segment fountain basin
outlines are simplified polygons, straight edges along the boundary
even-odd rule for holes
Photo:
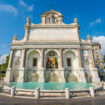
[[[35,90],[36,88],[40,88],[42,90],[65,90],[65,88],[69,88],[71,90],[80,90],[89,89],[89,87],[94,87],[95,89],[95,85],[92,83],[78,83],[74,82],[66,83],[52,83],[54,82],[50,83],[44,83],[30,82],[19,83],[17,82],[13,82],[9,84],[9,87],[16,87],[18,89],[26,89]]]

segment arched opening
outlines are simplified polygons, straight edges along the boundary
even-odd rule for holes
[[[74,69],[78,67],[78,65],[75,52],[70,50],[69,50],[65,52],[64,55],[64,59],[63,64],[64,62],[64,67],[67,71],[65,73],[65,81],[68,82],[78,82],[78,79],[75,73],[71,71],[74,70],[76,70]]]
[[[41,65],[41,58],[39,52],[35,51],[31,51],[33,52],[29,53],[27,61],[27,65],[28,69],[34,70],[39,68]]]
[[[58,67],[58,57],[56,52],[55,51],[51,51],[47,53],[46,60],[46,69],[57,69]]]
[[[14,64],[13,69],[13,80],[12,78],[13,82],[18,82],[19,74],[20,65],[20,61],[21,60],[17,59]]]
[[[31,51],[33,52],[30,52],[27,58],[27,66],[28,70],[26,74],[25,75],[26,80],[24,81],[31,82],[38,82],[39,76],[36,72],[41,66],[41,57],[39,53],[40,52],[35,51]]]
[[[76,68],[77,66],[76,58],[75,53],[71,51],[67,51],[64,55],[64,60],[63,64],[64,62],[64,67],[68,69],[72,68]]]

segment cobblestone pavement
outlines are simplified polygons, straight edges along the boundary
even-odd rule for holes
[[[51,99],[53,100],[49,99],[51,100],[45,99],[46,100],[40,99],[41,100],[27,99],[13,98],[9,97],[0,95],[0,105],[105,105],[105,95],[101,96],[98,96],[94,98],[90,97],[91,98],[76,99],[67,100],[63,99],[59,100],[61,99],[57,100],[59,99],[53,99],[55,100]]]

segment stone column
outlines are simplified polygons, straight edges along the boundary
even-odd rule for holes
[[[44,66],[44,50],[43,48],[41,54],[42,52],[42,57],[41,60],[42,58],[41,63],[43,68]]]
[[[7,83],[11,81],[11,77],[12,65],[13,56],[14,50],[12,49],[11,48],[10,53],[9,62],[8,67],[6,71],[6,75],[4,79],[4,83],[5,82]]]
[[[93,69],[95,67],[93,55],[93,52],[91,48],[90,53],[91,61]]]
[[[35,99],[39,99],[40,97],[40,88],[36,88],[35,93]]]
[[[63,68],[63,62],[62,53],[62,49],[60,49],[60,67]]]
[[[90,53],[91,65],[92,65],[91,68],[90,72],[92,77],[92,82],[100,82],[100,79],[98,74],[98,70],[95,66],[93,55],[93,53],[92,49],[90,49]]]
[[[10,54],[9,61],[8,68],[11,68],[12,64],[13,55],[13,51],[15,50],[11,49]]]
[[[70,99],[70,92],[69,88],[66,88],[65,91],[65,95],[66,99]]]
[[[64,83],[65,83],[65,74],[63,66],[63,60],[62,53],[62,49],[60,49],[60,67],[59,65],[60,69],[59,67],[60,73],[59,82]]]
[[[95,97],[95,92],[93,87],[88,88],[90,89],[90,96]]]
[[[78,49],[78,53],[79,65],[79,73],[80,77],[79,78],[79,82],[83,82],[86,83],[86,81],[84,69],[82,63],[81,50],[82,49]]]
[[[23,53],[22,60],[22,67],[24,68],[25,67],[25,63],[26,53],[26,49],[23,49]]]
[[[11,97],[14,97],[15,96],[16,88],[17,87],[12,87],[11,90]]]
[[[45,70],[44,72],[44,49],[42,49],[41,52],[41,66],[38,71],[37,74],[38,72],[39,78],[38,82],[44,83],[43,82],[45,81],[44,74]]]
[[[80,49],[78,49],[78,53],[79,61],[79,67],[82,68],[82,62]]]
[[[21,69],[19,71],[19,75],[18,82],[24,82],[25,75],[24,77],[25,71],[25,63],[26,53],[26,49],[23,49],[22,52],[22,62]]]

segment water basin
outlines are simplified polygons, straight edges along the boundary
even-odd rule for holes
[[[40,88],[42,90],[65,90],[65,88],[69,88],[71,90],[80,90],[89,89],[89,87],[93,87],[95,86],[91,83],[73,83],[75,82],[69,83],[41,83],[31,82],[27,82],[21,83],[13,82],[11,83],[10,83],[9,87],[16,87],[18,89],[28,89],[35,90],[36,88]]]

